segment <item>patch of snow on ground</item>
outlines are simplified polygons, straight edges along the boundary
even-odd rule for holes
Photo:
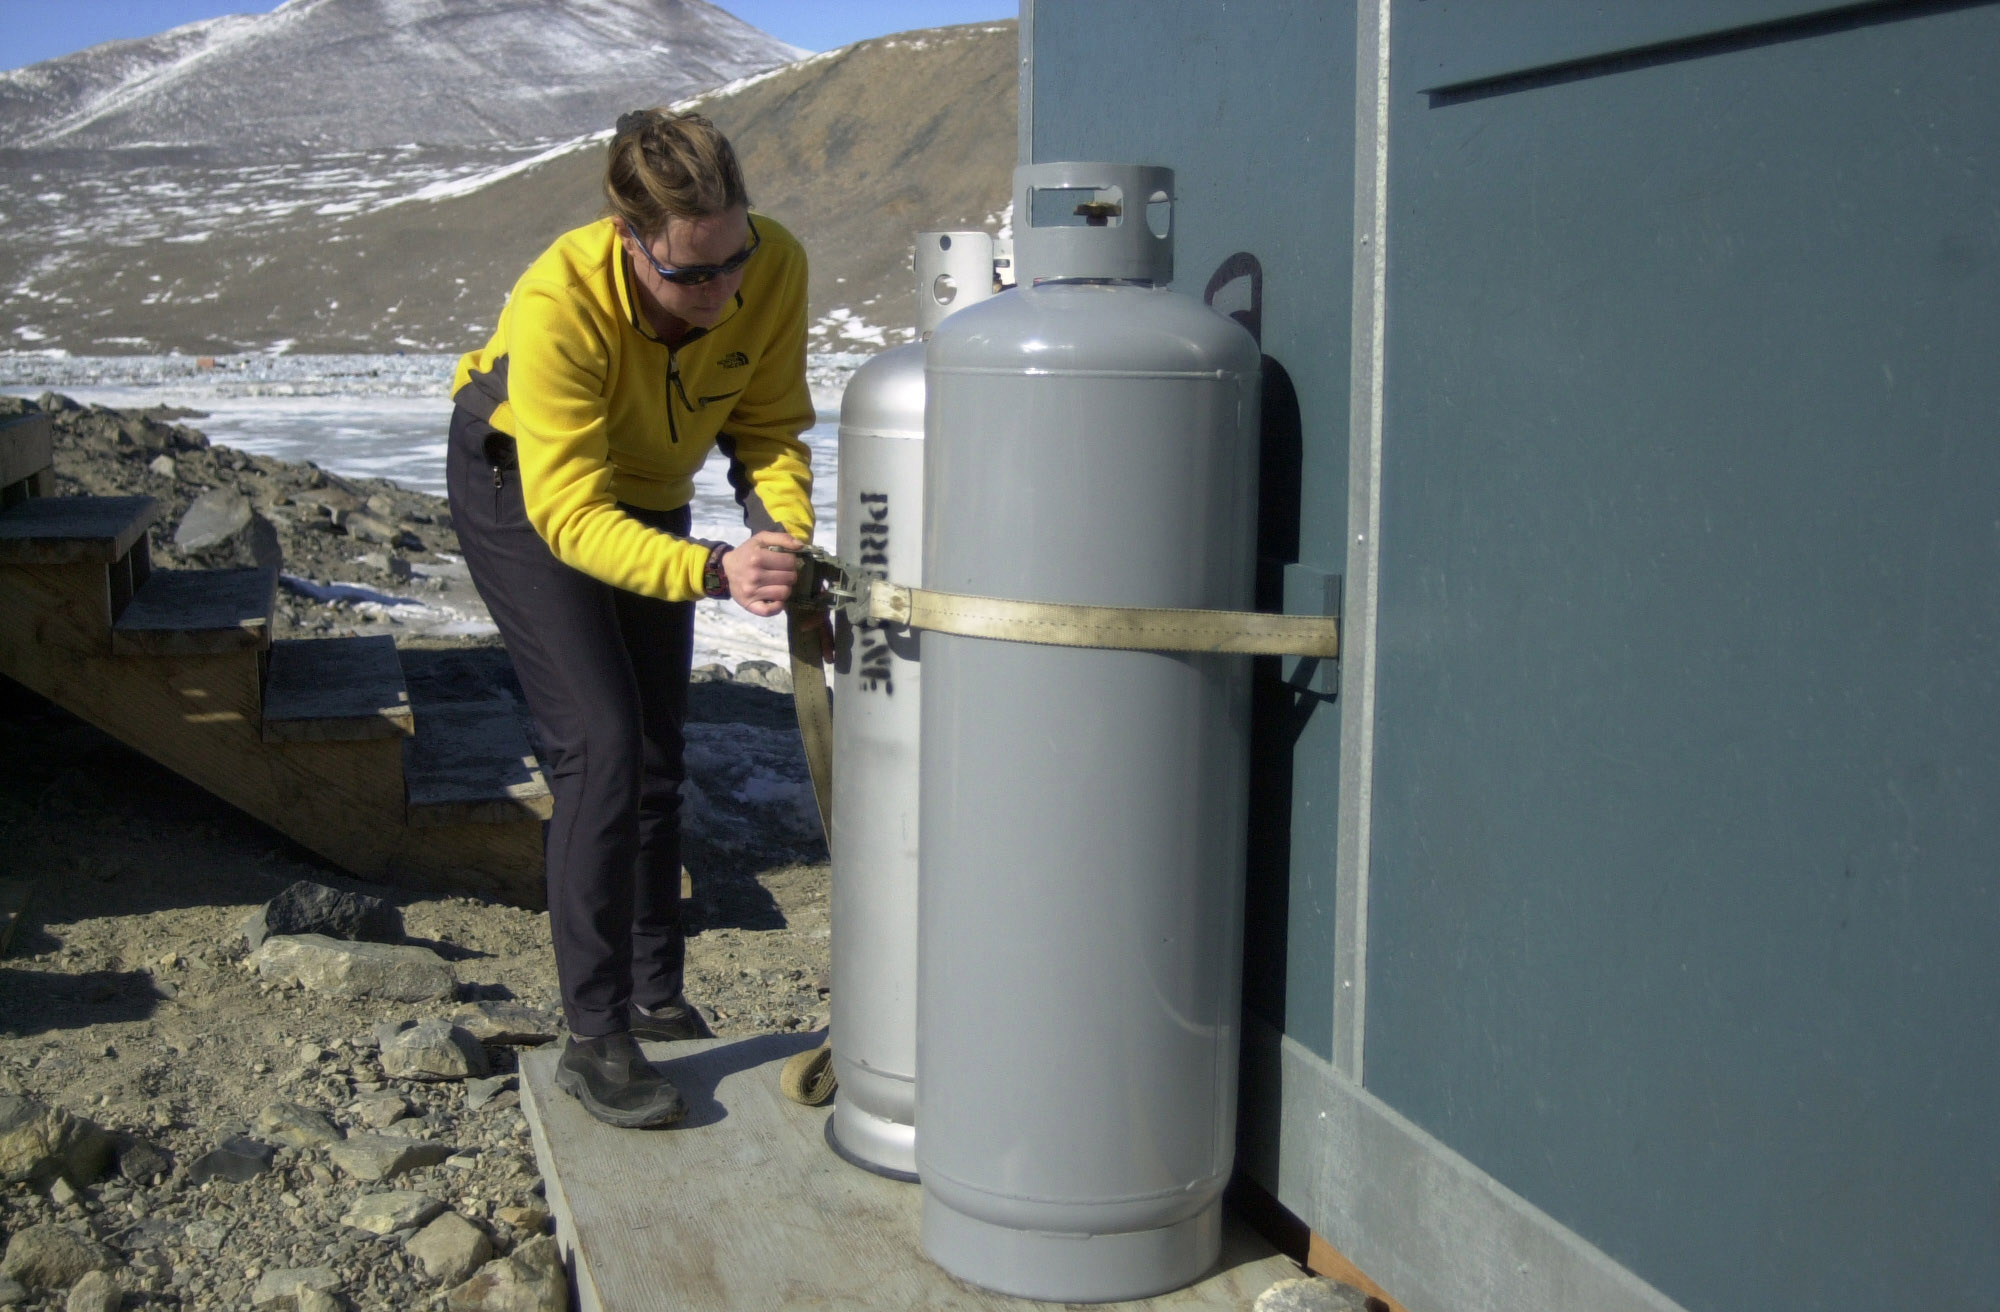
[[[533,155],[486,171],[440,179],[406,195],[389,198],[378,209],[414,201],[434,201],[470,195],[507,178],[572,153],[604,144],[614,135],[612,130],[603,130],[564,142]]]
[[[820,820],[796,730],[768,729],[750,725],[691,722],[685,726],[687,780],[682,787],[682,822],[686,831],[728,851],[741,847],[750,832],[806,843],[820,835]]]
[[[886,328],[870,324],[846,307],[837,307],[820,318],[809,329],[809,335],[816,338],[833,337],[845,342],[882,347],[887,345]]]
[[[849,47],[812,54],[788,64],[736,79],[672,104],[668,107],[675,112],[686,112],[710,100],[731,95],[783,74],[802,70],[830,60]]]

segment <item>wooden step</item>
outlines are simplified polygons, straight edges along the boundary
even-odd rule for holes
[[[112,628],[112,652],[117,655],[192,655],[268,649],[277,580],[277,571],[255,568],[154,571],[138,586]]]
[[[426,704],[418,713],[415,736],[404,743],[404,770],[409,824],[414,827],[517,822],[529,818],[546,819],[552,814],[552,798],[511,699],[475,702]]]
[[[54,565],[78,563],[114,563],[126,556],[160,514],[160,504],[152,497],[37,497],[21,501],[0,512],[0,565]]]
[[[29,496],[45,497],[52,494],[52,471],[53,459],[52,426],[49,416],[43,412],[0,417],[0,504],[10,505]]]
[[[348,741],[406,736],[414,732],[414,714],[392,636],[384,635],[272,642],[263,696],[262,735],[265,742]]]

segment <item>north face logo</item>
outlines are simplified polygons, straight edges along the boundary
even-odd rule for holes
[[[727,369],[733,369],[746,366],[749,362],[747,355],[740,351],[736,351],[722,357],[718,363],[720,368]]]

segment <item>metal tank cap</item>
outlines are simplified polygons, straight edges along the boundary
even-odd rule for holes
[[[915,259],[917,307],[916,326],[919,340],[928,339],[935,328],[948,314],[991,297],[995,292],[995,239],[983,230],[918,232],[915,239]]]
[[[1122,280],[1165,286],[1173,277],[1172,241],[1173,171],[1167,167],[1112,163],[1058,162],[1019,166],[1014,173],[1015,248],[1021,283],[1062,279]]]

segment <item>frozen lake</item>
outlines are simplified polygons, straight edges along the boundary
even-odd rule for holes
[[[438,496],[445,496],[444,445],[452,407],[446,393],[454,356],[336,357],[283,356],[221,357],[213,370],[200,369],[192,357],[59,357],[0,354],[0,391],[29,395],[52,389],[82,403],[124,408],[166,405],[205,411],[206,417],[186,421],[219,444],[288,461],[312,461],[331,472],[352,477],[379,477]],[[835,532],[835,470],[839,389],[864,356],[814,356],[810,368],[819,419],[804,437],[813,455],[818,542],[830,548]],[[783,619],[758,619],[731,603],[704,602],[699,604],[695,662],[766,659],[786,663]],[[695,536],[734,541],[746,536],[721,457],[712,456],[697,478],[692,511]]]

